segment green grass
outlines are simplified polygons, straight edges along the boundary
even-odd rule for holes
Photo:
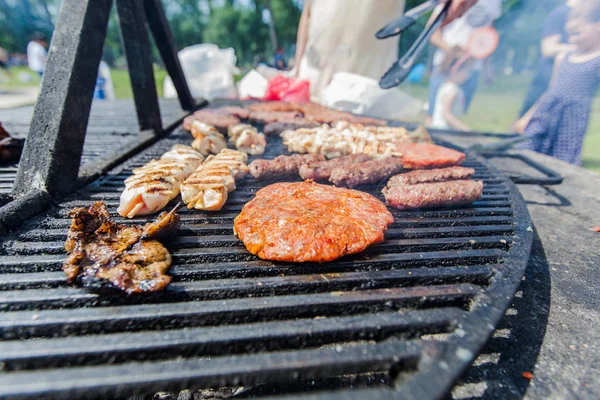
[[[508,132],[518,113],[530,80],[532,76],[520,76],[518,77],[498,77],[492,85],[481,84],[468,114],[464,116],[464,121],[475,130],[493,132]],[[592,115],[584,143],[583,154],[584,167],[593,170],[600,172],[600,97],[593,102]],[[0,82],[0,89],[14,89],[25,86],[39,86],[39,77],[25,67],[12,68],[13,80]],[[129,77],[127,70],[112,69],[111,73],[117,98],[131,98],[132,94]],[[420,84],[402,84],[401,89],[412,96],[423,101],[427,100],[427,83]],[[165,70],[155,67],[155,78],[158,95],[163,96],[163,81],[167,74]],[[16,78],[21,72],[31,76],[31,81],[26,83],[21,82]],[[414,117],[413,122],[420,122],[424,120],[425,113]]]
[[[474,130],[492,132],[509,132],[512,125],[518,115],[531,77],[526,75],[518,77],[498,77],[491,86],[481,85],[468,112],[462,119]],[[596,97],[592,107],[592,114],[584,142],[582,158],[584,167],[595,171],[600,172],[600,97]],[[427,84],[404,84],[401,89],[412,96],[422,101],[427,101]],[[423,121],[425,114],[414,117],[413,122]]]

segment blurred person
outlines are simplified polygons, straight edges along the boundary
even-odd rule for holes
[[[527,113],[515,123],[514,130],[520,133],[524,133],[531,138],[523,147],[552,156],[572,164],[580,165],[582,144],[588,125],[592,103],[600,81],[600,10],[600,0],[587,0],[579,3],[573,8],[567,24],[569,35],[569,42],[575,49],[557,56],[549,89]]]
[[[47,57],[47,49],[48,43],[44,34],[40,32],[37,32],[33,34],[31,41],[27,44],[27,53],[28,65],[31,70],[36,72],[41,78],[45,69]]]
[[[452,129],[466,131],[470,131],[470,127],[460,120],[460,116],[464,114],[465,104],[465,95],[461,86],[470,78],[475,62],[473,59],[468,59],[463,62],[459,57],[460,52],[452,52],[447,54],[445,59],[440,66],[440,69],[447,77],[446,81],[442,84],[437,92],[435,103],[435,110],[432,117],[431,128],[440,129]]]
[[[281,71],[287,70],[288,67],[285,58],[283,48],[279,47],[275,53],[274,58],[274,67],[278,70],[283,70]]]
[[[5,72],[9,79],[12,79],[12,74],[9,68],[9,63],[10,59],[9,54],[4,48],[0,47],[0,68]]]
[[[530,85],[520,112],[519,117],[521,117],[533,106],[544,92],[548,89],[556,56],[561,53],[573,50],[574,46],[568,42],[568,34],[566,28],[567,21],[572,8],[577,2],[577,0],[566,0],[565,3],[554,8],[545,20],[540,46],[541,54],[536,74]]]
[[[346,72],[368,77],[378,81],[398,58],[399,36],[383,40],[376,39],[375,33],[404,11],[405,0],[305,0],[298,30],[295,61],[298,63],[293,74],[296,78],[310,80],[311,96],[318,100],[322,89],[328,84],[335,73]],[[445,23],[447,23],[463,15],[477,0],[454,0]]]
[[[430,78],[428,102],[429,102],[428,113],[425,123],[430,126],[432,117],[435,111],[435,101],[438,89],[446,81],[447,77],[440,68],[446,53],[458,50],[464,50],[473,32],[478,28],[491,26],[502,14],[502,0],[479,0],[461,17],[454,20],[433,34],[429,42],[437,48],[433,57],[433,70]],[[465,112],[467,111],[478,86],[480,76],[484,66],[484,60],[477,60],[473,66],[471,75],[461,86],[465,95]],[[435,17],[435,11],[430,20],[431,22]]]

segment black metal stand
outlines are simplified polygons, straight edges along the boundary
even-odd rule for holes
[[[111,8],[113,0],[63,0],[53,38],[39,98],[36,104],[28,136],[20,164],[12,195],[18,197],[37,192],[47,192],[53,199],[72,192],[78,183],[79,171],[84,140]],[[177,91],[183,110],[192,111],[197,105],[190,92],[178,58],[162,5],[160,0],[116,0],[124,50],[126,54],[139,124],[142,131],[151,130],[156,136],[164,133],[162,125],[152,66],[151,52],[147,29],[151,31],[166,67]]]

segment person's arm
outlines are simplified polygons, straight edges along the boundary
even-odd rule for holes
[[[521,118],[517,120],[513,126],[513,131],[518,133],[522,133],[524,132],[532,117],[539,107],[539,106],[546,96],[545,92],[532,107]],[[549,87],[552,87],[556,79],[560,65],[564,59],[567,53],[560,53],[557,57],[553,68],[552,77],[549,84]]]
[[[443,111],[443,117],[452,128],[458,130],[467,131],[471,130],[469,126],[463,122],[453,114],[454,105],[457,100],[458,96],[458,92],[454,92],[448,96],[442,101]]]
[[[294,64],[294,75],[297,75],[299,70],[299,66],[305,52],[306,47],[308,39],[308,33],[310,14],[310,0],[304,0],[304,4],[303,9],[299,23],[297,35],[296,51],[295,55]]]
[[[454,20],[463,16],[469,8],[471,8],[479,0],[454,0],[448,12],[448,14],[443,24],[446,25]]]
[[[554,35],[543,38],[541,42],[541,52],[544,57],[549,58],[554,58],[561,53],[571,51],[575,46],[565,43],[561,43],[561,35]]]

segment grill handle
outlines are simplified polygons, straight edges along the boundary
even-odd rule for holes
[[[508,158],[517,159],[521,161],[545,175],[545,178],[535,178],[524,175],[512,175],[508,174],[509,178],[514,182],[518,184],[543,185],[560,185],[563,181],[563,177],[553,170],[541,164],[522,154],[512,154],[501,152],[487,152],[480,155],[489,158]]]

